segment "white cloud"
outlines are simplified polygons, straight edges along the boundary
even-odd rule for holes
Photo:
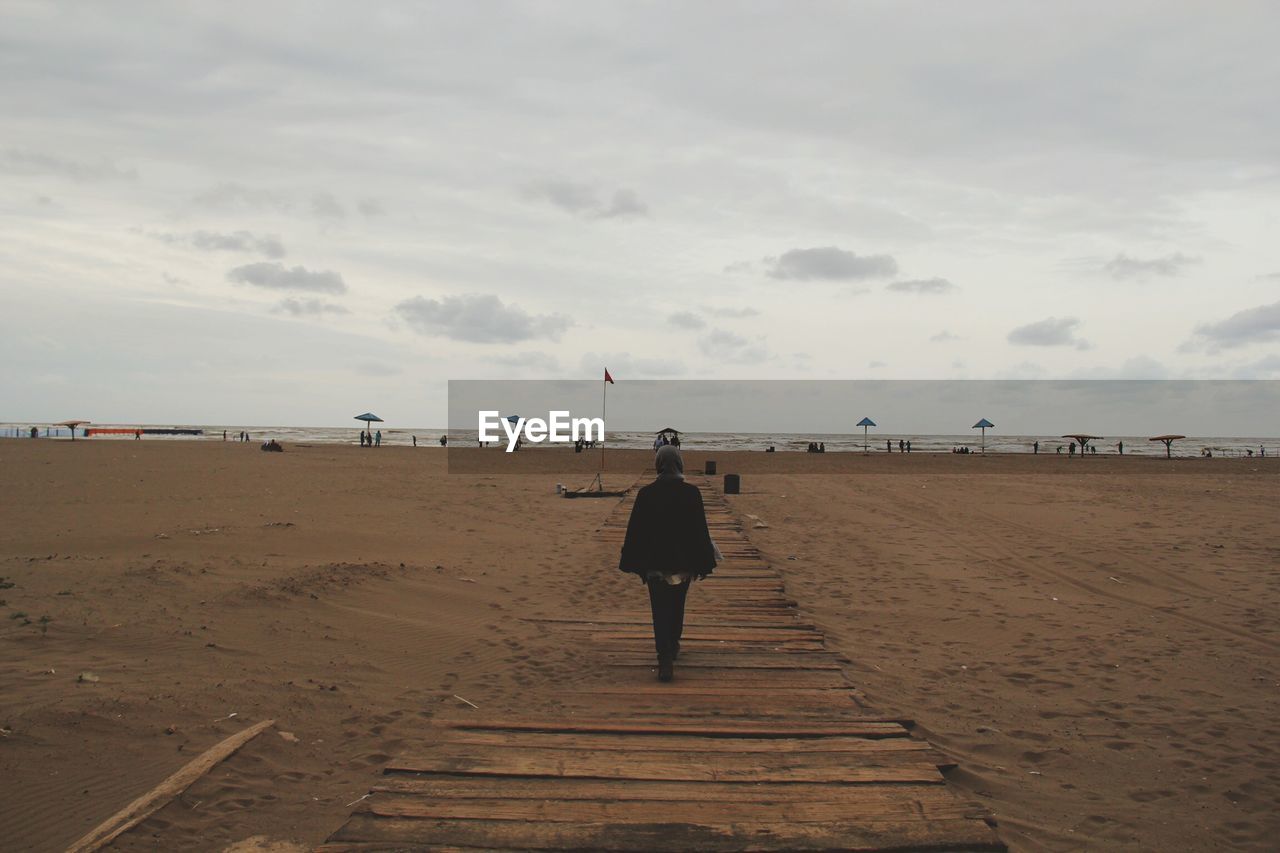
[[[779,257],[765,259],[769,276],[778,279],[807,280],[855,280],[893,275],[898,268],[895,258],[885,255],[859,256],[852,252],[832,246],[789,250]]]
[[[1226,349],[1256,343],[1265,343],[1280,340],[1280,301],[1240,311],[1221,321],[1206,323],[1196,326],[1194,342],[1204,345],[1212,349]]]
[[[560,314],[534,315],[515,305],[506,305],[495,295],[469,294],[458,296],[445,296],[438,300],[417,296],[399,303],[394,308],[396,315],[418,334],[443,337],[474,343],[508,343],[540,338],[556,340],[573,324],[569,318]]]
[[[269,289],[297,290],[340,294],[347,292],[347,287],[341,275],[331,271],[311,271],[301,266],[287,268],[277,262],[259,262],[234,268],[227,273],[227,280]]]
[[[1038,346],[1073,346],[1078,349],[1088,349],[1088,342],[1078,338],[1075,334],[1082,321],[1074,317],[1051,317],[1046,319],[1015,328],[1006,336],[1009,342],[1017,345]]]
[[[931,278],[929,279],[906,280],[896,281],[886,285],[886,289],[893,291],[927,295],[941,295],[957,289],[956,285],[944,278]]]
[[[1178,275],[1185,267],[1200,263],[1200,259],[1176,253],[1167,256],[1148,259],[1131,258],[1121,252],[1103,266],[1105,273],[1118,280],[1156,276],[1169,277]]]

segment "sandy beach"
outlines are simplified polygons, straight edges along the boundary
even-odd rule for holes
[[[535,617],[634,604],[643,593],[594,534],[615,501],[558,499],[554,485],[584,486],[595,472],[596,455],[540,450],[503,458],[515,474],[492,473],[494,451],[304,446],[269,455],[243,443],[0,441],[6,505],[0,540],[0,797],[0,831],[9,849],[59,850],[220,739],[264,718],[278,723],[115,844],[115,849],[287,849],[318,843],[341,823],[390,757],[422,741],[429,718],[464,701],[488,710],[520,708],[575,678],[574,643]],[[1008,456],[688,453],[685,467],[699,471],[706,457],[743,476],[743,493],[730,499],[756,545],[785,572],[789,592],[847,661],[846,671],[875,706],[903,718],[960,764],[948,780],[995,812],[1003,840],[1016,850],[1267,850],[1280,826],[1274,805],[1280,798],[1280,570],[1280,459],[1182,460]],[[622,488],[644,478],[651,453],[610,452],[605,483]]]

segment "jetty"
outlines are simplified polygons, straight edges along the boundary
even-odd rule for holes
[[[424,746],[389,760],[379,780],[319,850],[327,852],[456,849],[650,851],[729,850],[1004,851],[987,808],[954,792],[942,774],[954,763],[910,732],[910,722],[876,713],[845,675],[841,659],[788,595],[784,575],[755,548],[726,500],[704,477],[690,476],[703,493],[711,532],[726,559],[692,594],[674,682],[656,682],[650,615],[646,607],[606,613],[557,615],[541,621],[583,649],[587,666],[570,682],[550,687],[555,699],[514,712],[492,713],[463,705],[430,721],[434,730]],[[623,498],[597,533],[602,541],[620,547],[631,508],[631,496]]]

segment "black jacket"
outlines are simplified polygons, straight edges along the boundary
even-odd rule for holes
[[[710,537],[701,495],[697,487],[680,480],[658,480],[640,489],[636,496],[622,549],[619,567],[621,571],[637,574],[643,581],[650,570],[669,574],[686,572],[698,576],[710,575],[715,566],[714,547]]]

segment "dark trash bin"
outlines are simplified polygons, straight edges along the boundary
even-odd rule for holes
[[[738,474],[726,474],[724,477],[724,494],[739,494],[740,490],[740,478]]]
[[[712,460],[705,461],[704,474],[707,475],[715,475],[717,472],[717,467],[716,462]]]

